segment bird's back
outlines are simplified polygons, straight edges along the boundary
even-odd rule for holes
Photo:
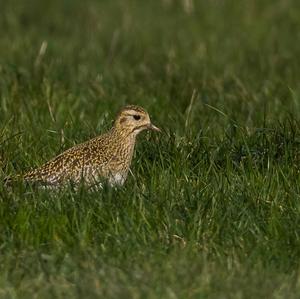
[[[67,150],[46,163],[40,167],[32,170],[26,173],[23,178],[29,182],[40,182],[49,185],[57,185],[69,181],[73,181],[77,183],[91,167],[95,169],[99,172],[101,172],[101,168],[105,165],[106,159],[104,153],[106,152],[107,142],[105,143],[106,135],[102,135],[86,142],[75,146]]]
[[[47,185],[54,186],[69,182],[70,181],[77,184],[82,180],[89,185],[97,183],[100,178],[108,178],[111,183],[114,183],[114,178],[116,177],[116,183],[123,183],[123,176],[127,175],[127,173],[131,159],[134,145],[122,143],[116,144],[115,139],[110,132],[73,147],[62,153],[40,167],[30,171],[24,175],[24,179],[29,182],[38,182]]]

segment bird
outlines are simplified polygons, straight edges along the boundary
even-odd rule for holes
[[[25,173],[22,178],[25,182],[32,183],[38,183],[46,187],[57,187],[64,186],[70,182],[73,186],[77,186],[82,183],[87,187],[100,186],[102,189],[102,182],[105,181],[111,186],[122,186],[127,178],[133,156],[137,135],[144,130],[151,130],[161,132],[159,128],[152,124],[148,113],[142,107],[134,105],[128,105],[119,111],[111,129],[105,133],[68,149],[36,169],[31,170]]]

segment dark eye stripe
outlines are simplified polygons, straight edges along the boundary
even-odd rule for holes
[[[133,115],[133,118],[136,120],[140,120],[141,118],[141,116],[139,115]]]

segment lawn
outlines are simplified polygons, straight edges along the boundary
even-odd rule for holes
[[[256,0],[250,1],[222,0],[97,0],[62,0],[42,1],[1,0],[0,27],[0,298],[40,299],[57,298],[103,298],[107,299],[138,298],[186,299],[191,298],[300,298],[300,16],[300,3],[296,0]],[[122,188],[114,189],[107,187],[100,191],[89,191],[82,187],[76,191],[70,187],[59,191],[35,189],[20,183],[11,188],[4,186],[3,179],[36,167],[66,149],[106,131],[112,125],[116,112],[126,104],[137,104],[147,109],[154,124],[162,129],[163,133],[143,133],[139,136],[130,176]]]

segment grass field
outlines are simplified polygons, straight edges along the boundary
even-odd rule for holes
[[[300,3],[296,0],[216,1],[170,0],[134,0],[96,1],[64,0],[38,1],[1,0],[0,16],[0,180],[0,298],[106,298],[164,298],[300,298],[300,27]],[[140,135],[132,168],[133,174],[122,189],[105,188],[100,192],[89,192],[83,188],[76,192],[70,188],[59,192],[32,189],[21,184],[9,190],[3,184],[4,177],[19,173],[41,164],[65,149],[103,132],[110,127],[117,111],[127,103],[142,105],[148,110],[154,123],[163,129],[163,134],[145,133]]]

